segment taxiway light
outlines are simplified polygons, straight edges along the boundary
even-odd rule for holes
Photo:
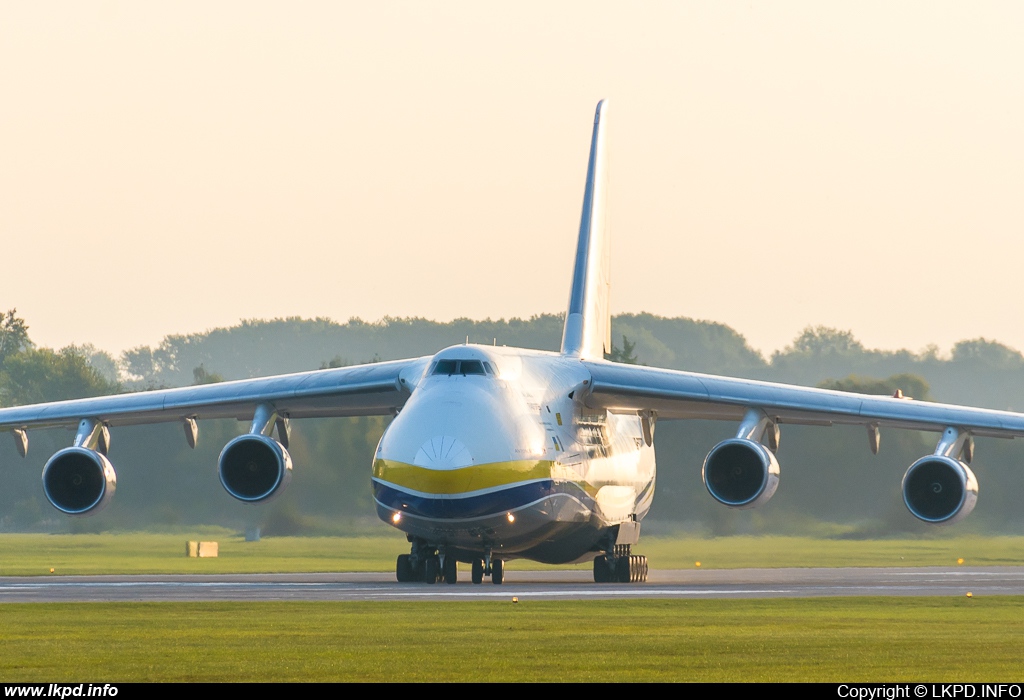
[[[973,596],[972,592],[968,591],[966,594],[966,597],[970,598],[974,597]]]
[[[392,517],[392,521],[396,524],[400,522],[402,515],[401,517],[401,512],[396,511],[393,515]]]
[[[962,558],[958,558],[957,561],[958,565],[962,565],[964,563],[964,559]]]
[[[699,568],[701,567],[701,563],[700,561],[696,561],[695,564],[696,567]]]
[[[514,523],[515,519],[515,517],[512,513],[508,513],[506,517],[509,523]]]

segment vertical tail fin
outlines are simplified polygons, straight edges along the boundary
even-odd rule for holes
[[[610,291],[610,240],[607,228],[607,161],[605,143],[607,100],[602,100],[597,104],[587,175],[582,213],[569,302],[563,333],[561,352],[568,355],[578,356],[582,359],[603,359],[605,353],[611,351],[611,325],[609,299]]]

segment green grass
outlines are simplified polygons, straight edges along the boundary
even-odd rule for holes
[[[1019,681],[1024,631],[1023,598],[911,598],[606,601],[428,603],[290,603],[0,604],[0,627],[5,631],[0,676],[4,681],[459,681],[921,681]]]
[[[703,568],[785,567],[848,567],[909,566],[955,566],[962,558],[965,565],[978,566],[1024,565],[1024,537],[1016,536],[987,537],[973,536],[942,538],[855,540],[773,536],[735,536],[716,538],[642,538],[635,551],[647,555],[654,568],[694,568],[698,560]]]
[[[397,554],[408,552],[408,545],[399,533],[353,537],[278,537],[250,543],[228,530],[207,529],[179,534],[140,533],[55,535],[35,534],[0,534],[0,575],[41,575],[53,568],[57,575],[88,574],[305,572],[392,571]],[[716,538],[674,537],[644,537],[635,551],[648,555],[652,568],[694,568],[699,560],[703,568],[882,566],[953,566],[962,557],[968,566],[1024,564],[1024,537],[976,537],[864,540],[841,540],[775,536],[737,536]],[[191,539],[218,540],[221,554],[217,559],[185,558],[185,541]],[[532,562],[516,561],[509,564],[512,570],[545,568]]]
[[[52,567],[58,575],[115,574],[154,574],[371,571],[393,570],[397,554],[408,552],[409,546],[402,536],[334,537],[293,537],[267,538],[257,542],[246,542],[234,533],[207,529],[195,534],[170,535],[146,533],[61,535],[11,534],[0,535],[0,575],[38,575],[48,573]],[[187,540],[213,540],[219,542],[219,556],[215,558],[190,558],[185,556]]]

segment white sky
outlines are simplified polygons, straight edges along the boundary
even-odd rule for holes
[[[41,345],[91,342],[112,352],[182,333],[274,316],[492,318],[561,311],[566,303],[594,105],[609,97],[614,312],[641,311],[727,322],[765,352],[782,347],[810,323],[849,329],[870,347],[917,349],[982,336],[1024,349],[1024,274],[1024,3],[522,2],[506,5],[472,2],[0,2],[0,309],[16,307]]]

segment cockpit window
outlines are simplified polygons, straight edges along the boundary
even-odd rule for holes
[[[436,364],[432,374],[437,375],[448,375],[456,373],[458,362],[455,360],[439,360]]]
[[[489,373],[493,374],[493,370],[490,369],[489,363],[485,363],[478,360],[459,360],[443,359],[436,362],[431,373],[433,375],[453,375],[457,374],[468,375],[483,375]]]

